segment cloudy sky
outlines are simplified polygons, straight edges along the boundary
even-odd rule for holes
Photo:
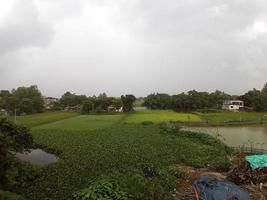
[[[37,84],[44,95],[59,96],[67,90],[80,94],[94,95],[103,92],[115,96],[126,93],[132,93],[139,97],[154,92],[178,93],[192,89],[212,91],[218,89],[234,94],[241,94],[249,89],[256,88],[260,89],[267,80],[267,0],[261,0],[96,0],[0,0],[0,89],[9,89]]]

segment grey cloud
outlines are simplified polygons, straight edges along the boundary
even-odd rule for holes
[[[0,54],[18,50],[22,48],[31,47],[42,47],[40,48],[46,47],[50,44],[53,34],[53,30],[51,25],[47,22],[41,21],[39,18],[39,12],[32,0],[16,0],[13,5],[7,17],[3,24],[0,24]]]
[[[0,74],[0,84],[9,88],[33,83],[38,84],[45,94],[58,96],[66,90],[70,90],[77,93],[94,94],[104,91],[112,95],[119,95],[123,93],[132,93],[142,96],[154,91],[175,93],[191,89],[210,90],[220,89],[230,93],[240,94],[253,87],[260,88],[266,80],[267,74],[266,60],[267,48],[267,0],[167,0],[136,0],[132,1],[118,0],[36,0],[32,1],[26,0],[23,5],[17,0],[16,11],[10,13],[5,23],[1,25],[0,32],[0,53],[7,52],[4,56],[0,57],[0,72],[3,65],[5,75]],[[21,69],[15,75],[13,71],[14,67]],[[46,47],[49,43],[50,47],[40,50],[39,47]],[[54,35],[51,26],[52,23],[54,28]]]

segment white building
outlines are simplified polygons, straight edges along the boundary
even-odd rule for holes
[[[56,102],[60,99],[52,97],[43,97],[44,103],[45,108],[47,109],[51,109],[54,102]]]
[[[244,102],[240,100],[227,100],[225,101],[224,102],[222,108],[223,109],[235,111],[242,110],[244,107]]]

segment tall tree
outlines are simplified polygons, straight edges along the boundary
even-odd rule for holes
[[[88,114],[94,111],[94,103],[93,102],[89,100],[84,100],[86,101],[83,101],[81,108],[81,113],[84,114]]]
[[[0,96],[2,100],[2,107],[11,113],[17,112],[17,114],[26,113],[26,114],[42,112],[44,109],[44,104],[43,99],[41,93],[36,85],[32,85],[34,86],[26,87],[20,87],[16,89],[13,89],[11,93],[8,91],[2,91],[0,92]]]
[[[135,102],[136,98],[135,96],[130,94],[131,95],[124,95],[126,96],[122,95],[121,97],[123,108],[123,112],[129,112],[133,110],[133,103]]]

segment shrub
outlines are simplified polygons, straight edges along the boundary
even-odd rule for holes
[[[142,125],[146,126],[147,125],[151,125],[155,124],[151,121],[144,121],[143,120]]]
[[[141,163],[140,165],[139,163],[139,168],[143,174],[143,176],[147,178],[151,178],[155,176],[156,174],[155,166],[151,163]]]
[[[126,193],[121,190],[119,186],[115,181],[107,179],[103,179],[94,183],[78,192],[73,195],[71,199],[74,200],[127,200],[127,196]]]
[[[9,169],[7,170],[6,175],[9,185],[11,185],[12,189],[14,187],[24,187],[27,183],[32,181],[38,177],[39,177],[40,173],[39,172],[38,167],[28,164],[28,163],[15,160],[12,160],[12,162]]]
[[[89,100],[86,100],[82,102],[81,111],[82,114],[88,114],[92,112],[94,107],[94,103],[93,102]]]
[[[9,152],[13,151],[17,152],[21,152],[25,149],[26,149],[30,148],[33,142],[33,140],[32,136],[30,132],[27,128],[23,126],[19,126],[15,124],[10,122],[6,119],[0,119],[0,185],[4,185],[8,184],[8,181],[9,177],[7,177],[7,171],[10,170],[11,164],[13,159],[13,155]]]
[[[161,134],[162,133],[171,135],[175,135],[179,133],[180,132],[181,126],[180,127],[181,123],[178,121],[170,121],[168,122],[162,122],[160,125]]]

